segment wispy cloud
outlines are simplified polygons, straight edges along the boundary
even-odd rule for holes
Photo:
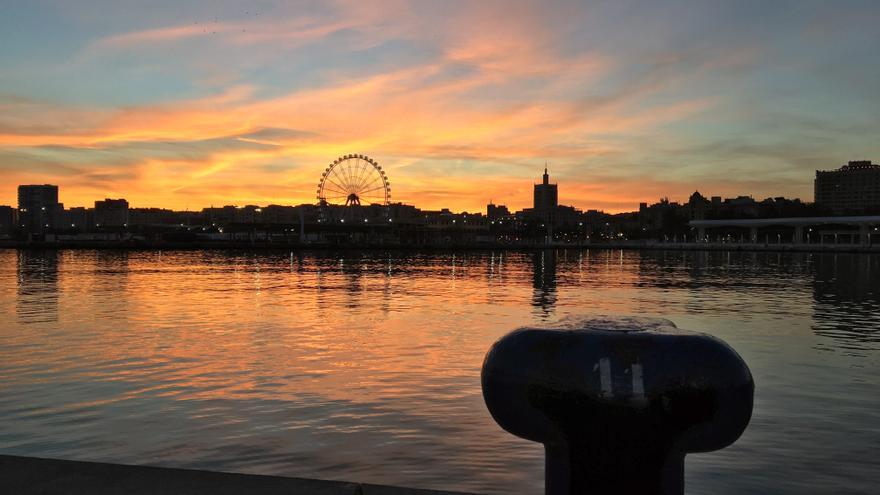
[[[314,182],[326,163],[341,154],[360,151],[380,160],[392,176],[396,198],[431,208],[480,209],[489,198],[518,207],[528,206],[532,180],[546,159],[561,184],[561,200],[580,207],[625,210],[661,196],[684,197],[696,188],[715,194],[795,195],[809,198],[812,169],[825,162],[831,168],[856,153],[859,158],[880,152],[874,133],[880,122],[880,105],[861,84],[832,74],[854,94],[835,94],[818,78],[798,78],[824,64],[833,64],[850,50],[863,58],[859,74],[880,74],[861,44],[877,35],[852,36],[840,21],[820,30],[814,22],[820,11],[786,17],[772,8],[764,13],[777,24],[745,23],[748,8],[692,6],[690,15],[705,16],[705,23],[691,23],[653,5],[586,5],[581,2],[381,2],[262,3],[260,8],[184,8],[181,15],[156,13],[96,31],[104,34],[80,40],[76,56],[58,66],[45,66],[41,75],[70,78],[58,87],[60,96],[99,85],[117,90],[114,103],[88,103],[0,82],[0,158],[7,183],[57,182],[68,204],[89,204],[96,196],[126,195],[133,204],[175,207],[262,201],[293,203],[313,201]],[[95,13],[63,19],[95,26],[102,18]],[[785,35],[799,35],[804,26],[803,47],[790,47]],[[24,52],[20,61],[31,70],[40,60]],[[828,44],[829,38],[856,39],[860,45]],[[0,202],[13,202],[14,190],[0,190]],[[749,36],[715,19],[725,16]]]

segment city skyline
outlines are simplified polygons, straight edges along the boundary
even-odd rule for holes
[[[880,165],[869,160],[851,161],[835,170],[816,170],[814,182],[815,196],[812,201],[775,195],[767,196],[764,201],[784,200],[802,204],[819,204],[839,211],[877,208],[880,203]],[[350,175],[333,176],[338,180],[350,180],[363,191],[370,179],[359,180],[368,174],[367,169],[377,168],[384,178],[385,189],[390,183],[377,162],[362,154],[341,155],[325,169],[318,191],[318,201],[298,203],[232,204],[226,203],[176,211],[180,212],[201,211],[217,208],[275,206],[289,207],[330,205],[337,206],[370,206],[395,205],[419,207],[421,205],[396,200],[392,201],[390,196],[385,196],[385,203],[375,201],[378,193],[369,194],[362,203],[356,196],[357,203],[341,202],[342,196],[328,202],[322,187],[325,177],[337,187],[337,182],[331,179],[330,171],[336,165],[351,159],[357,169]],[[33,190],[52,188],[53,202],[67,208],[86,209],[104,202],[125,202],[125,208],[175,210],[154,205],[131,205],[124,195],[116,199],[107,197],[102,200],[98,198],[86,205],[71,205],[63,201],[57,184],[21,184],[17,187],[18,200],[14,207],[22,209],[22,188]],[[558,198],[558,183],[551,183],[546,162],[540,182],[534,182],[531,206],[534,210],[551,209],[561,205]],[[449,211],[454,213],[479,214],[483,211],[491,212],[500,208],[506,211],[521,211],[530,209],[528,205],[521,208],[509,208],[510,203],[518,205],[519,201],[507,201],[511,198],[502,198],[501,201],[488,200],[483,207],[473,210],[456,210],[447,206],[423,209],[427,211]],[[697,197],[705,201],[721,201],[723,196],[711,194],[703,196],[698,188],[685,200],[661,195],[653,206],[668,204],[681,204],[692,202]],[[757,204],[755,195],[739,193],[723,201],[741,202],[747,198],[753,206]],[[563,208],[574,208],[584,212],[593,211],[612,214],[633,213],[637,210],[610,211],[579,208],[573,205],[564,205]],[[640,201],[637,212],[641,212],[650,202]],[[376,175],[372,182],[377,182],[380,176]],[[821,190],[822,198],[818,197]]]
[[[55,188],[55,202],[61,204],[65,209],[76,208],[93,208],[99,203],[103,203],[107,201],[125,201],[131,208],[146,209],[163,209],[182,212],[189,211],[195,212],[214,208],[233,207],[241,208],[246,207],[277,206],[320,206],[320,202],[313,200],[300,203],[287,203],[283,202],[256,204],[245,204],[225,203],[208,205],[185,209],[166,208],[158,205],[135,205],[130,202],[124,193],[116,197],[97,197],[85,204],[71,204],[64,201],[64,193],[62,187],[58,184],[20,184],[16,187],[18,200],[2,206],[21,207],[21,188]],[[494,198],[489,200],[483,205],[473,210],[458,210],[445,206],[423,209],[436,211],[447,210],[456,213],[470,213],[477,214],[484,213],[487,207],[504,207],[514,211],[518,211],[533,208],[540,204],[550,208],[563,204],[557,198],[557,183],[548,183],[550,176],[546,167],[541,180],[529,184],[533,189],[530,202],[519,208],[510,208],[509,204],[519,204],[519,201],[509,201],[505,198]],[[641,202],[632,209],[617,211],[609,211],[593,209],[583,209],[570,204],[565,204],[583,211],[597,211],[609,213],[629,213],[638,211],[639,205],[652,201],[679,203],[686,203],[689,197],[700,193],[699,188],[685,198],[670,198],[666,196],[651,198]],[[366,203],[355,205],[350,205],[339,203],[330,203],[336,207],[357,207],[384,206],[378,203]],[[387,204],[421,207],[418,203],[399,201],[395,199]],[[545,198],[539,191],[543,191],[546,187],[552,187],[552,195]],[[801,198],[786,198],[777,195],[759,199],[767,199],[780,198],[801,201]],[[756,198],[749,194],[737,194],[735,198]],[[710,194],[706,197],[723,197]]]
[[[469,3],[386,2],[371,8],[352,2],[263,2],[246,7],[232,3],[159,5],[35,2],[8,9],[0,22],[7,50],[0,52],[0,168],[8,184],[59,184],[66,205],[88,206],[96,199],[124,197],[133,205],[185,210],[224,204],[299,204],[312,202],[314,185],[329,158],[352,152],[365,153],[380,162],[395,182],[395,200],[430,208],[480,211],[488,201],[504,197],[512,210],[530,205],[533,179],[548,160],[554,177],[566,184],[558,200],[585,210],[632,211],[643,201],[665,196],[683,199],[699,188],[725,197],[741,194],[811,198],[814,172],[879,155],[880,102],[873,96],[880,73],[876,4],[852,2],[849,8],[810,2],[708,6],[697,3],[601,5],[559,1],[547,7],[537,2]],[[14,191],[0,190],[0,204],[15,204]]]

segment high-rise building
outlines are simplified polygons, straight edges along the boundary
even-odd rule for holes
[[[94,215],[94,219],[96,227],[124,227],[128,225],[129,219],[129,203],[124,199],[112,199],[106,198],[104,201],[95,201]]]
[[[869,210],[880,209],[880,165],[866,161],[851,161],[837,170],[825,171],[816,171],[815,186],[815,201],[817,205],[837,211],[854,210]]]
[[[542,184],[534,184],[534,197],[533,206],[536,211],[541,211],[554,209],[558,204],[558,188],[557,184],[550,184],[547,168],[545,167],[542,179]]]
[[[10,234],[16,230],[15,221],[16,217],[14,208],[10,206],[0,206],[0,234]]]
[[[58,185],[19,185],[18,190],[19,226],[24,232],[33,233],[41,233],[55,228],[63,212],[63,206],[58,201]]]

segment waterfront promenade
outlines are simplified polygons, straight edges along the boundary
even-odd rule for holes
[[[133,240],[107,241],[81,241],[29,242],[9,240],[0,240],[0,249],[107,249],[154,250],[312,250],[398,250],[411,251],[434,250],[496,250],[529,251],[549,249],[611,249],[675,251],[721,251],[806,253],[811,252],[880,253],[880,243],[866,244],[841,243],[837,244],[826,243],[798,244],[789,243],[709,242],[661,242],[640,240],[596,243],[542,243],[538,242],[518,243],[499,243],[485,242],[434,244],[362,243],[310,243],[261,241],[208,241],[174,242],[163,241],[153,242]]]

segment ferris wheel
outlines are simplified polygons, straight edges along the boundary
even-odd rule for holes
[[[322,174],[317,190],[319,205],[329,204],[350,206],[375,204],[388,205],[391,199],[390,184],[385,173],[377,162],[364,155],[349,154],[341,157],[331,163]]]

